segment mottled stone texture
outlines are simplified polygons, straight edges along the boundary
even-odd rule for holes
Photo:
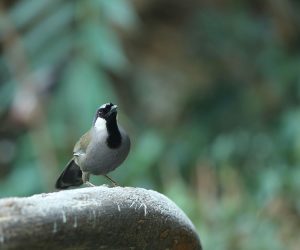
[[[189,219],[174,203],[163,195],[154,191],[129,187],[117,187],[111,188],[104,186],[76,189],[45,194],[40,194],[25,198],[8,198],[0,200],[0,249],[19,249],[23,250],[48,249],[134,249],[201,249],[200,241],[194,227]]]

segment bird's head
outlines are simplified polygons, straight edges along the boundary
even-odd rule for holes
[[[108,120],[111,118],[116,116],[117,112],[117,105],[115,105],[112,103],[105,103],[99,107],[96,114],[97,119],[98,117],[103,119]]]
[[[115,120],[117,115],[117,105],[115,105],[112,103],[105,103],[98,108],[94,119],[94,126],[98,129],[104,129],[106,125],[107,122],[111,122]]]

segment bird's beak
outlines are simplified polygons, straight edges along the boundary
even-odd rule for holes
[[[112,115],[110,114],[117,112],[118,105],[117,107],[117,105],[113,105],[111,109],[112,110],[110,110],[108,115]]]

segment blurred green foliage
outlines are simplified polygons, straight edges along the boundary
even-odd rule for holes
[[[300,188],[300,45],[300,4],[296,1],[191,1],[168,0],[164,1],[96,0],[79,1],[61,0],[4,0],[0,5],[0,118],[0,197],[30,195],[35,193],[53,191],[56,178],[71,154],[74,143],[90,126],[96,107],[111,100],[120,106],[119,121],[129,131],[133,145],[129,159],[111,175],[122,184],[155,189],[167,195],[185,211],[197,227],[205,249],[299,249],[300,205],[298,195]],[[93,182],[100,184],[107,182],[103,177],[93,177]]]

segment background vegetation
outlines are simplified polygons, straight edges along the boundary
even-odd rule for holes
[[[90,126],[96,107],[111,100],[119,105],[119,120],[130,133],[133,144],[129,159],[111,175],[121,184],[155,189],[173,199],[188,215],[197,227],[205,249],[298,249],[300,242],[299,234],[300,222],[300,102],[300,2],[293,0],[233,1],[125,0],[76,0],[2,0],[0,7],[0,197],[29,195],[37,193],[53,191],[56,178],[70,157],[74,143]],[[92,180],[98,184],[106,183],[105,178],[97,177]]]

